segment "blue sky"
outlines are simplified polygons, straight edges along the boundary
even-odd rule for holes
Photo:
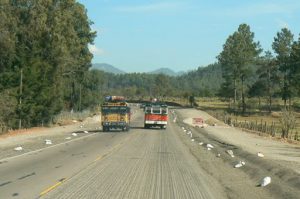
[[[111,64],[127,72],[147,72],[158,68],[165,67],[171,68],[175,71],[182,71],[193,70],[200,66],[204,66],[216,62],[216,57],[221,51],[227,37],[235,31],[241,23],[247,23],[255,34],[255,40],[260,42],[262,46],[265,50],[271,50],[271,45],[276,34],[282,27],[289,27],[297,40],[300,32],[300,0],[294,0],[203,0],[109,0],[78,0],[87,8],[89,17],[94,23],[92,28],[98,32],[95,44],[89,48],[94,54],[93,63],[106,63]]]

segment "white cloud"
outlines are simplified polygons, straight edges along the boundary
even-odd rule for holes
[[[126,12],[151,12],[170,11],[177,11],[183,8],[186,5],[182,2],[158,2],[160,3],[156,3],[141,5],[123,6],[117,7],[116,9],[117,11]]]
[[[88,47],[90,52],[94,55],[96,55],[100,56],[104,54],[106,52],[104,50],[99,48],[95,45],[89,45],[89,47]]]

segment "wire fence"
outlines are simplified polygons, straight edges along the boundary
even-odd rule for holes
[[[231,126],[249,130],[255,132],[259,134],[265,134],[274,137],[278,137],[280,138],[282,134],[282,125],[279,121],[274,121],[268,122],[262,119],[260,120],[254,120],[250,121],[244,120],[242,121],[231,115],[224,113],[209,113],[211,114],[216,118]],[[293,129],[289,134],[288,139],[300,141],[300,135],[298,132],[299,129]]]

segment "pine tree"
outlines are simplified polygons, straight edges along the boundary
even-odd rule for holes
[[[238,28],[238,30],[228,37],[223,47],[223,50],[218,57],[218,59],[223,68],[223,77],[227,83],[223,85],[231,85],[230,81],[233,82],[234,96],[234,103],[236,103],[238,83],[240,82],[241,84],[242,110],[244,114],[246,109],[245,96],[245,83],[247,79],[250,75],[251,69],[251,65],[255,63],[256,60],[261,52],[261,50],[259,42],[254,42],[254,33],[250,31],[250,27],[246,24],[241,24]]]

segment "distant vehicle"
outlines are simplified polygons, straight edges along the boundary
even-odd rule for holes
[[[141,105],[140,103],[140,108],[143,109],[145,108],[146,104],[142,103]]]
[[[101,118],[103,130],[104,132],[109,131],[112,129],[119,129],[123,131],[129,131],[130,127],[130,108],[126,102],[124,97],[120,96],[107,96],[104,103],[102,104],[101,109],[102,115],[101,113]]]
[[[160,127],[162,129],[166,129],[167,125],[168,117],[168,109],[167,105],[162,103],[161,103],[156,102],[145,105],[144,112],[145,110],[144,123],[144,128],[156,127]]]

